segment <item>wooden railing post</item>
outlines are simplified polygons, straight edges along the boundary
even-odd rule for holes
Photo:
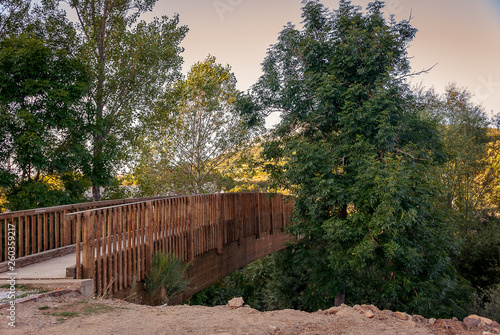
[[[145,241],[146,245],[145,252],[146,252],[145,259],[146,264],[145,265],[145,272],[149,271],[152,261],[154,247],[153,242],[154,244],[153,235],[153,224],[152,219],[153,215],[153,211],[151,202],[146,202],[145,215],[145,229],[146,237]]]
[[[196,199],[191,199],[187,198],[186,201],[187,201],[186,205],[187,213],[186,218],[188,226],[188,261],[190,262],[195,259],[194,258],[195,254],[194,243],[194,237],[193,210],[196,208],[196,213],[194,213],[196,217],[202,214],[201,213],[199,206],[194,206],[195,201],[190,201]]]
[[[77,228],[76,235],[76,279],[81,279],[83,278],[82,274],[81,261],[81,254],[80,256],[81,250],[82,235],[81,233],[82,227],[81,218],[81,214],[77,214],[74,219],[76,220],[76,230]],[[63,225],[67,225],[70,220],[68,219],[64,216]]]
[[[260,239],[261,229],[261,220],[262,214],[261,216],[262,207],[262,203],[261,199],[262,195],[261,193],[257,193],[257,211],[256,230],[255,232],[257,240],[259,237]]]
[[[94,216],[89,212],[83,212],[83,228],[82,226],[83,233],[83,278],[88,279],[93,279],[95,275],[94,267],[95,263],[94,248]]]
[[[239,193],[235,195],[235,216],[237,235],[236,237],[238,241],[238,245],[241,245],[243,238],[243,214],[242,216],[243,211],[241,207],[242,205],[242,200],[241,202],[242,195],[243,194]]]
[[[222,194],[217,194],[216,205],[217,236],[217,253],[220,254],[222,253],[223,243],[224,238],[223,236],[222,207]]]

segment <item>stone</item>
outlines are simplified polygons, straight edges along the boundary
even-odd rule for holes
[[[431,318],[430,317],[429,322],[430,325],[434,325],[435,324],[437,320],[435,318]]]
[[[363,314],[368,318],[372,318],[374,317],[374,313],[370,310],[367,311]]]
[[[412,321],[417,323],[420,322],[425,322],[425,318],[423,316],[419,315],[412,315],[411,319]]]
[[[404,321],[408,320],[408,315],[405,313],[400,312],[396,312],[395,311],[394,316],[397,318],[401,320],[405,320]]]
[[[478,319],[467,317],[463,320],[464,323],[469,329],[474,328],[478,326],[480,322],[480,320]]]
[[[341,308],[339,307],[333,307],[329,308],[327,311],[326,309],[327,314],[331,314],[329,315],[336,314]]]
[[[468,316],[468,318],[475,319],[475,320],[479,320],[479,327],[487,326],[491,326],[493,322],[492,320],[487,318],[483,317],[473,314],[473,315]]]
[[[243,298],[239,297],[240,298],[234,298],[229,301],[227,305],[228,306],[233,309],[239,308],[243,306],[244,305],[244,301]]]

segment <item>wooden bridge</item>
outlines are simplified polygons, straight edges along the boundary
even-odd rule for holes
[[[291,238],[283,229],[289,224],[293,203],[283,195],[272,196],[261,193],[228,193],[207,195],[132,199],[110,202],[89,203],[0,214],[0,272],[8,270],[9,261],[15,258],[17,267],[69,253],[75,254],[74,274],[77,279],[93,279],[95,294],[112,294],[127,288],[136,280],[142,280],[147,275],[154,252],[173,252],[189,263],[188,276],[191,280],[191,289],[183,296],[186,298],[230,273],[255,260],[283,248]]]

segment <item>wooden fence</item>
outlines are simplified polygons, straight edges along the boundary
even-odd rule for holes
[[[140,280],[145,277],[151,263],[153,254],[158,251],[167,252],[171,251],[186,261],[192,261],[196,256],[211,250],[221,253],[223,246],[235,242],[241,243],[246,237],[253,236],[260,237],[262,233],[268,235],[279,231],[280,234],[289,223],[293,205],[281,195],[273,197],[260,193],[229,193],[160,199],[66,214],[66,220],[72,220],[76,225],[76,275],[79,279],[94,278],[96,294],[113,293],[130,286],[134,280]]]
[[[149,198],[127,199],[84,203],[37,209],[4,213],[0,213],[0,262],[7,261],[9,254],[9,245],[11,251],[10,255],[18,258],[70,245],[76,243],[76,234],[75,223],[65,222],[64,215],[73,212],[122,204],[134,203],[146,200],[165,199],[165,197],[159,197],[155,198]]]

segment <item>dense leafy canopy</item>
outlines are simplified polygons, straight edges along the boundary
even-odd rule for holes
[[[78,30],[81,43],[79,57],[90,67],[91,84],[87,99],[88,122],[92,133],[91,145],[88,149],[92,157],[89,165],[83,167],[83,172],[92,180],[94,201],[101,199],[100,187],[110,183],[114,174],[121,169],[129,156],[130,142],[134,140],[134,126],[138,124],[138,114],[147,113],[155,101],[164,93],[164,89],[180,77],[181,53],[183,49],[179,45],[187,32],[187,26],[178,26],[179,20],[177,15],[170,19],[165,16],[160,19],[156,17],[152,22],[136,21],[141,14],[152,9],[157,0],[104,0],[100,1],[72,0],[68,2],[79,18]]]
[[[84,65],[77,60],[69,57],[64,50],[55,50],[46,45],[43,40],[29,35],[21,35],[1,40],[0,46],[0,170],[2,187],[14,187],[9,190],[10,195],[17,193],[25,186],[34,182],[42,182],[44,177],[53,174],[70,173],[78,168],[86,157],[82,155],[85,140],[84,116],[80,108],[80,100],[86,93],[88,82]],[[31,202],[27,199],[24,204],[10,201],[11,209],[26,208],[58,204],[58,200]],[[34,198],[38,196],[43,198],[43,191],[35,192],[33,187],[29,187]],[[49,187],[40,185],[34,189]]]
[[[400,308],[427,314],[432,310],[437,313],[460,313],[457,303],[466,296],[460,296],[454,272],[449,262],[448,252],[453,245],[447,226],[434,209],[432,203],[439,191],[437,182],[429,172],[443,159],[442,147],[435,124],[421,116],[405,80],[411,74],[406,49],[417,31],[406,21],[386,20],[383,15],[383,2],[377,1],[369,4],[365,13],[347,1],[341,1],[338,10],[331,12],[317,1],[306,1],[303,10],[303,30],[298,30],[291,24],[281,32],[278,43],[271,48],[263,64],[264,74],[254,88],[262,104],[269,110],[282,110],[282,121],[276,132],[277,138],[265,146],[265,157],[275,163],[268,166],[276,186],[290,189],[296,197],[296,223],[291,231],[302,238],[295,250],[311,277],[303,297],[311,308],[323,308],[332,304],[335,297],[345,295],[351,303],[375,303],[380,306]],[[443,309],[436,311],[436,303]]]

